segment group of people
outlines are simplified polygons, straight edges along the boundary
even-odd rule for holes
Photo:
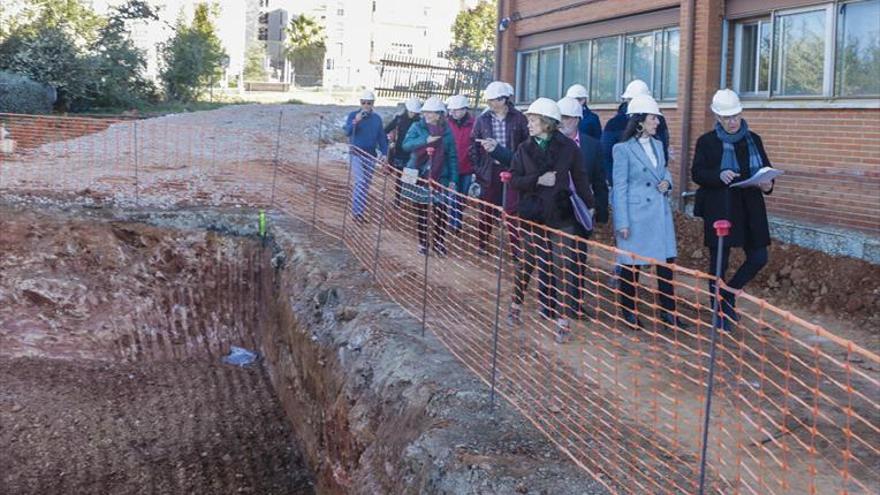
[[[670,327],[689,327],[676,310],[672,267],[678,255],[672,205],[673,181],[668,166],[670,158],[669,131],[660,108],[644,82],[636,79],[627,86],[616,114],[602,127],[598,116],[588,107],[588,92],[581,84],[571,86],[563,99],[537,98],[523,113],[513,105],[514,87],[501,81],[491,82],[484,93],[488,108],[473,114],[468,97],[455,95],[444,102],[434,95],[423,102],[414,97],[405,101],[404,110],[385,126],[373,109],[375,94],[366,90],[361,96],[361,108],[348,115],[344,129],[352,145],[362,150],[352,154],[353,193],[352,215],[362,222],[373,166],[361,158],[360,152],[385,160],[401,172],[395,191],[395,205],[407,200],[416,206],[420,253],[446,255],[446,230],[461,228],[466,195],[479,197],[485,206],[479,212],[479,248],[485,252],[500,207],[513,216],[508,241],[518,266],[507,322],[521,325],[523,299],[534,270],[538,267],[540,315],[555,322],[557,342],[566,342],[570,336],[570,319],[588,317],[582,306],[586,265],[586,243],[595,223],[607,223],[611,215],[618,249],[616,276],[622,320],[633,330],[642,326],[636,303],[636,286],[640,271],[654,263],[658,282],[659,321]],[[710,274],[720,257],[727,288],[721,292],[722,325],[728,331],[737,320],[736,294],[766,264],[770,235],[763,195],[772,193],[772,180],[740,188],[736,184],[771,166],[760,137],[748,128],[738,96],[726,88],[715,93],[711,108],[716,117],[715,128],[697,139],[691,177],[698,186],[694,214],[704,219],[704,241],[711,254]],[[747,258],[730,279],[725,278],[731,246],[743,248]],[[713,222],[727,218],[733,226],[722,251],[718,251]],[[429,213],[435,229],[429,246]]]

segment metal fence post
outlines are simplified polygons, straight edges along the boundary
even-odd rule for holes
[[[426,229],[426,245],[425,254],[423,287],[422,302],[422,324],[421,335],[424,336],[426,328],[427,296],[429,259],[433,242],[433,224],[434,220],[433,201],[433,188],[431,187],[430,180],[426,180],[426,186],[428,190],[428,197]]]
[[[276,185],[279,163],[280,139],[283,114],[283,110],[279,110],[279,116],[277,130],[273,164],[273,174],[270,207],[274,207],[275,203],[275,199]]]
[[[139,172],[138,139],[138,121],[135,119],[133,122],[133,157],[134,163],[135,185],[135,207],[139,207]]]
[[[706,398],[702,436],[699,481],[699,494],[703,495],[705,487],[705,474],[707,459],[708,434],[710,422],[711,403],[714,385],[714,376],[716,356],[717,331],[721,324],[720,307],[721,309],[720,286],[722,279],[722,264],[724,239],[729,233],[731,223],[726,220],[719,220],[713,223],[718,239],[718,247],[716,264],[715,283],[711,336]]]
[[[348,175],[345,193],[350,198],[351,206],[348,200],[346,200],[343,206],[343,219],[340,240],[341,244],[345,245],[345,237],[347,220],[349,211],[354,202],[354,194],[351,187],[352,175],[352,170],[355,165],[354,150],[357,150],[353,145],[349,145],[349,160]]]
[[[319,117],[319,125],[317,146],[316,159],[314,185],[314,191],[313,206],[311,226],[311,233],[313,233],[316,228],[316,217],[319,194],[319,175],[320,161],[321,147],[323,135],[323,122],[324,118],[323,115]]]
[[[501,298],[501,288],[504,252],[504,243],[507,236],[506,219],[506,202],[508,188],[508,184],[511,178],[511,173],[506,171],[501,173],[501,178],[503,186],[502,194],[501,230],[498,244],[499,248],[497,269],[496,290],[495,313],[493,329],[492,361],[491,380],[490,403],[490,409],[494,412],[496,382],[497,370],[497,354],[499,327]]]
[[[377,236],[374,253],[373,274],[373,279],[375,283],[378,277],[377,273],[380,246],[382,235],[382,228],[385,220],[386,202],[386,192],[389,173],[380,162],[380,167],[382,168],[383,178],[383,184],[381,200],[380,213]]]

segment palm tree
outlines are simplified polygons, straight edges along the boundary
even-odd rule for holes
[[[324,55],[326,51],[324,28],[312,18],[304,15],[300,15],[291,20],[287,29],[287,42],[284,54],[293,62],[297,82],[305,84],[317,84],[322,77]]]

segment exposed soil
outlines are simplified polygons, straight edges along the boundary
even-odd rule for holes
[[[247,274],[253,242],[206,231],[186,231],[115,221],[91,210],[80,216],[0,206],[0,384],[0,493],[17,494],[122,493],[241,493],[312,494],[315,490],[290,426],[261,364],[240,368],[219,362],[230,344],[255,348],[246,323],[251,304],[232,305],[232,297],[254,301]]]

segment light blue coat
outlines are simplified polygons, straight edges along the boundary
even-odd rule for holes
[[[674,258],[677,254],[672,209],[670,202],[671,190],[662,195],[656,187],[663,179],[672,184],[671,174],[667,168],[662,145],[659,140],[651,139],[658,166],[654,167],[637,138],[633,137],[626,141],[616,144],[613,148],[613,217],[617,248],[645,257],[665,262],[667,258]],[[644,265],[651,264],[646,260],[636,259],[624,254],[618,254],[618,264]],[[629,237],[625,240],[620,237],[619,230],[629,228]]]

